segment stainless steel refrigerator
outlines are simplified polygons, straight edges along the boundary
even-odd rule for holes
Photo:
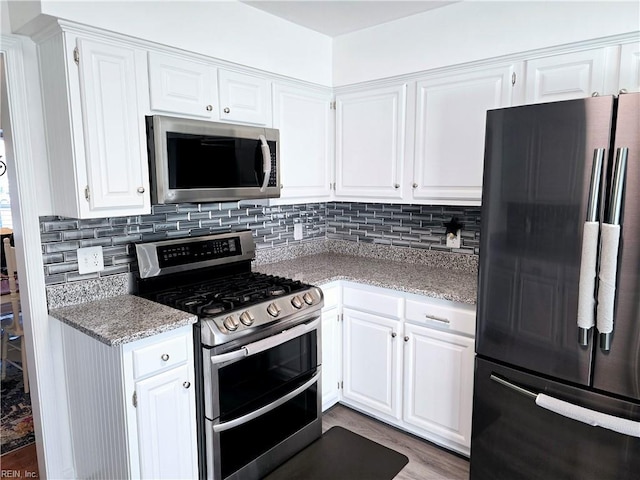
[[[471,479],[639,479],[640,469],[640,93],[491,110],[487,113],[476,337],[476,361],[471,449]]]

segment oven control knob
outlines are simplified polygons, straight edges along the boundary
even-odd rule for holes
[[[299,295],[295,295],[291,300],[291,304],[297,309],[298,309],[302,308],[303,304],[303,302]]]
[[[255,318],[249,311],[245,311],[239,316],[240,320],[245,326],[249,326],[253,324]]]
[[[303,295],[303,299],[308,305],[312,305],[314,301],[314,300],[311,294],[310,293],[306,293]]]
[[[271,316],[276,317],[278,316],[281,310],[275,303],[268,304],[267,311]]]
[[[224,319],[223,324],[229,331],[234,331],[238,328],[239,324],[239,323],[233,316],[229,316]]]

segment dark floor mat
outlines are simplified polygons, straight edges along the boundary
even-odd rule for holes
[[[319,439],[264,478],[266,480],[392,480],[409,461],[407,457],[395,451],[336,425],[330,429]]]

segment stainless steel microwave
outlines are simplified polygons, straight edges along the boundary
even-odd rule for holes
[[[146,117],[147,139],[151,179],[152,203],[157,204],[186,202],[199,203],[265,198],[276,198],[280,196],[279,131],[275,129],[219,123],[155,115]]]

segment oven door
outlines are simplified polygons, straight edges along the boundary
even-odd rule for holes
[[[209,478],[222,479],[257,478],[267,473],[320,436],[321,432],[320,371],[318,348],[320,337],[320,317],[311,320],[231,351],[210,356],[211,384],[209,408],[206,416],[207,450]]]

